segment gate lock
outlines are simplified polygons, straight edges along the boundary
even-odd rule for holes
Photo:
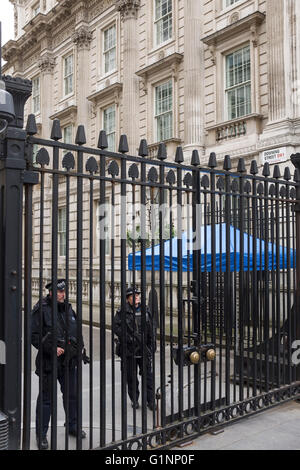
[[[184,346],[182,349],[183,356],[182,361],[183,366],[187,366],[192,364],[196,365],[202,360],[206,360],[211,361],[215,360],[216,356],[215,346],[212,344],[205,344],[207,345],[191,346]],[[180,348],[173,348],[173,358],[176,364],[179,365],[180,353]]]

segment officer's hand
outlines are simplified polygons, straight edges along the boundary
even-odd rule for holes
[[[59,347],[57,347],[57,357],[62,356],[60,355],[64,354],[64,349],[63,349]]]

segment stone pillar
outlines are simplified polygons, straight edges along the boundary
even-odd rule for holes
[[[52,100],[53,92],[53,72],[55,64],[55,58],[49,53],[44,54],[46,55],[41,56],[38,63],[41,74],[40,73],[41,81],[41,111],[42,133],[42,137],[49,139],[51,134],[52,122],[49,117],[53,112],[53,104]]]
[[[138,120],[139,105],[138,107],[139,93],[139,80],[135,73],[138,68],[138,51],[137,24],[137,16],[140,5],[140,0],[119,0],[115,2],[117,10],[120,11],[123,31],[123,105],[122,133],[127,135],[129,149],[129,153],[136,155],[139,143]]]
[[[89,103],[86,98],[89,93],[89,73],[87,73],[89,69],[89,53],[90,43],[92,39],[92,34],[86,26],[82,26],[77,30],[76,30],[73,36],[73,41],[77,47],[77,64],[74,65],[77,66],[76,75],[76,88],[77,120],[77,125],[84,125],[86,131],[88,131],[89,115]]]
[[[267,31],[268,65],[269,100],[269,122],[277,121],[285,118],[286,110],[285,79],[284,35],[284,6],[285,0],[278,0],[275,2],[271,0],[267,0]]]
[[[205,123],[204,108],[204,45],[201,39],[203,36],[203,0],[185,0],[184,5],[185,34],[184,57],[184,87],[185,91],[184,104],[184,141],[185,143],[184,150],[196,149],[201,152],[204,148],[204,121]]]

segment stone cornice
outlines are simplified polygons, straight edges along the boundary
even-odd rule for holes
[[[256,27],[265,21],[266,15],[259,11],[257,11],[252,14],[248,15],[248,16],[237,21],[206,37],[202,38],[202,41],[207,45],[211,47],[215,46],[219,42],[226,40],[230,38],[234,35],[249,29],[251,30],[251,34],[254,35],[255,31],[255,27]]]
[[[71,105],[57,112],[50,116],[49,116],[51,120],[57,119],[61,120],[69,116],[70,116],[70,118],[71,122],[75,123],[75,118],[77,114],[77,106],[73,105]]]
[[[138,9],[140,8],[141,2],[140,0],[116,0],[115,3],[116,8],[120,13],[121,18],[123,21],[130,18],[135,18],[137,17]]]
[[[94,104],[98,104],[99,100],[103,100],[103,98],[109,96],[107,95],[112,95],[115,97],[115,101],[118,101],[118,99],[122,90],[123,86],[121,83],[117,82],[102,89],[92,94],[87,97],[87,100],[93,103]]]

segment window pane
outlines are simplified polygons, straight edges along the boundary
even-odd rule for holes
[[[58,225],[59,251],[59,255],[61,256],[65,256],[66,254],[66,207],[64,207],[59,209],[58,214]]]
[[[107,73],[111,71],[116,69],[116,26],[114,25],[104,31],[104,48],[103,46],[104,53],[105,73]]]
[[[38,113],[40,110],[40,79],[41,78],[37,77],[36,78],[32,80],[32,97],[33,113]]]
[[[70,55],[64,59],[64,94],[67,95],[73,92],[73,55]]]
[[[158,45],[168,40],[172,37],[172,0],[156,0],[155,7],[155,17],[156,37],[156,41],[157,45]]]
[[[251,72],[250,51],[250,47],[248,46],[231,54],[226,57],[226,89],[227,101],[228,119],[235,119],[251,113]]]
[[[103,127],[106,132],[108,143],[108,150],[113,151],[115,151],[115,142],[116,120],[116,114],[115,105],[113,105],[103,111]]]
[[[172,91],[172,82],[171,80],[168,82],[163,84],[156,87],[155,94],[155,112],[156,126],[157,140],[160,141],[168,139],[172,137],[173,129],[173,115],[172,111],[173,106]]]

